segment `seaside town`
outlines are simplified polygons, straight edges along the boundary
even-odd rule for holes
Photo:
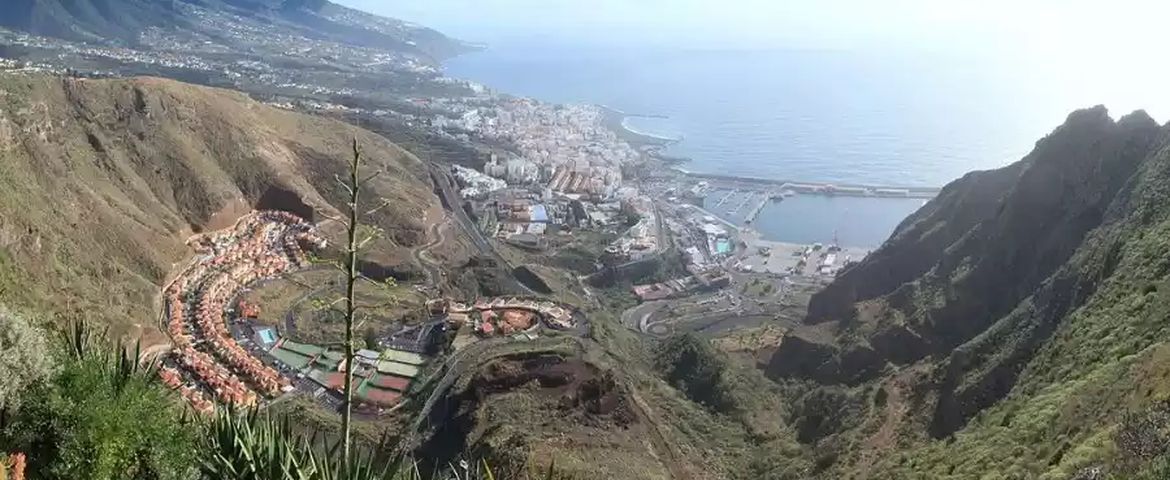
[[[511,146],[507,153],[492,152],[480,171],[463,166],[451,167],[461,186],[460,194],[471,206],[481,228],[486,235],[518,247],[537,251],[547,249],[549,235],[570,235],[572,230],[617,227],[619,219],[634,219],[622,236],[606,248],[607,253],[622,261],[634,261],[659,252],[661,247],[659,215],[652,199],[632,184],[623,183],[623,167],[637,163],[643,155],[606,126],[602,107],[587,105],[553,105],[526,99],[504,98],[479,108],[479,101],[468,104],[456,123],[439,116],[432,123],[438,128],[457,128],[475,135],[480,141]]]
[[[640,305],[623,312],[623,321],[631,329],[662,336],[689,323],[732,327],[775,316],[790,295],[806,295],[870,253],[866,245],[844,245],[836,239],[811,245],[770,241],[754,228],[755,221],[768,206],[801,195],[889,198],[925,201],[937,193],[937,189],[768,180],[685,173],[672,167],[660,153],[670,140],[630,130],[623,120],[627,114],[592,105],[557,105],[496,95],[480,86],[474,96],[428,102],[442,107],[427,124],[437,132],[470,145],[490,145],[481,167],[450,165],[464,208],[470,212],[481,235],[529,254],[556,255],[560,247],[604,239],[596,275],[582,277],[587,283],[600,274],[610,279],[645,278],[648,272],[666,268],[678,273],[634,283],[626,290]],[[642,168],[642,175],[626,175]],[[681,268],[669,267],[677,260]]]
[[[421,52],[380,48],[360,42],[349,42],[286,27],[270,18],[238,15],[196,2],[175,2],[167,5],[172,14],[191,19],[185,28],[165,28],[146,26],[135,32],[135,41],[98,41],[97,37],[81,40],[31,34],[17,29],[0,27],[0,46],[6,46],[9,52],[20,54],[21,59],[0,63],[0,69],[98,77],[116,77],[134,75],[183,76],[220,86],[230,85],[240,90],[318,99],[358,94],[366,91],[359,80],[376,77],[387,83],[399,78],[405,84],[414,83],[416,78],[432,79],[440,75],[436,63]],[[344,9],[321,15],[321,21],[365,29],[387,37],[402,39],[405,47],[417,47],[413,39],[422,29],[417,25],[389,20],[354,10]],[[346,76],[322,75],[300,66],[313,64],[346,71]],[[328,107],[332,102],[320,102],[319,106]]]
[[[648,178],[626,178],[624,171],[654,159],[662,138],[639,144],[637,132],[617,130],[622,113],[591,105],[554,105],[527,99],[498,96],[469,82],[476,96],[434,100],[429,106],[441,112],[427,122],[430,128],[453,139],[498,146],[484,153],[483,166],[448,165],[477,234],[497,242],[491,249],[507,246],[532,254],[547,254],[589,232],[600,233],[598,265],[618,274],[659,268],[675,253],[681,260],[681,272],[672,277],[631,285],[626,292],[642,304],[625,313],[627,327],[660,335],[667,318],[766,315],[772,305],[799,284],[824,282],[868,251],[836,245],[796,245],[765,241],[749,225],[766,204],[799,194],[912,195],[911,191],[802,184],[751,185],[739,180],[693,178],[673,170]],[[575,307],[539,297],[480,298],[468,303],[446,298],[431,298],[426,305],[428,318],[417,324],[404,325],[379,337],[378,348],[360,349],[351,366],[337,350],[288,338],[279,328],[257,322],[259,306],[241,301],[241,292],[258,283],[309,267],[306,253],[326,244],[312,225],[286,212],[261,211],[242,218],[233,230],[192,237],[190,244],[200,256],[166,288],[168,329],[175,343],[160,373],[167,384],[178,390],[198,411],[209,412],[214,402],[238,405],[261,405],[300,390],[328,406],[337,407],[346,371],[352,370],[362,411],[376,415],[396,406],[438,353],[494,337],[534,340],[543,330],[576,331],[585,321]]]

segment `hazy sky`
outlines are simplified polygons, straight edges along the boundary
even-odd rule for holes
[[[895,60],[891,54],[926,52],[942,53],[948,62],[960,62],[1008,73],[1043,90],[1061,91],[1061,105],[1068,109],[1104,102],[1116,113],[1143,107],[1160,118],[1170,115],[1170,91],[1161,80],[1170,76],[1170,63],[1165,62],[1162,33],[1170,13],[1170,2],[1146,0],[626,0],[334,0],[353,7],[430,26],[457,38],[500,46],[527,44],[607,45],[691,49],[817,49],[859,51],[873,58]]]
[[[1118,48],[1154,53],[1160,27],[1170,10],[1163,2],[1127,0],[989,0],[967,1],[935,0],[429,0],[339,0],[345,4],[373,12],[418,22],[467,40],[497,41],[537,36],[574,42],[617,43],[626,41],[693,48],[815,48],[852,49],[897,47],[936,50],[1025,51],[1097,53]]]

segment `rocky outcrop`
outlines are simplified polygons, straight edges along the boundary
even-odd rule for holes
[[[855,343],[840,347],[804,337],[798,334],[789,334],[784,337],[772,356],[766,369],[767,374],[774,378],[782,378],[793,377],[811,379],[824,384],[838,383],[857,384],[874,378],[880,374],[884,367],[885,362],[880,354],[866,343]]]
[[[906,219],[897,227],[889,240],[860,263],[855,264],[840,273],[834,282],[811,298],[806,322],[813,323],[854,318],[854,302],[888,294],[925,273],[937,263],[946,249],[966,234],[976,225],[992,217],[999,209],[1003,198],[1026,164],[1021,162],[1003,169],[970,173],[946,186],[937,197]]]
[[[527,452],[541,442],[539,435],[549,435],[548,427],[558,439],[574,433],[583,437],[642,427],[628,387],[617,378],[614,371],[600,368],[581,357],[546,351],[494,355],[489,351],[465,371],[446,371],[447,380],[439,383],[441,391],[434,396],[438,401],[420,416],[421,435],[415,451],[426,469],[454,462],[468,451],[486,452],[503,465],[492,465],[506,472],[500,478],[513,478],[513,470],[527,467]],[[617,444],[604,448],[620,448]],[[628,449],[633,445],[619,445]]]
[[[810,379],[823,383],[835,383],[840,381],[841,373],[840,363],[837,359],[838,349],[834,346],[809,340],[797,335],[789,334],[784,337],[773,355],[766,369],[766,373],[772,378],[785,378],[792,377]]]

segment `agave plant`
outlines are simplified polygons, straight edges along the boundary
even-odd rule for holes
[[[335,442],[325,448],[313,448],[322,444],[317,436],[307,437],[295,432],[287,416],[271,416],[253,409],[243,413],[222,407],[216,414],[205,421],[206,425],[200,470],[204,478],[219,480],[420,480],[427,478],[438,480],[496,480],[496,476],[486,460],[464,461],[448,466],[445,474],[423,475],[416,462],[401,456],[381,462],[373,452],[355,451],[349,469],[344,468],[341,442]],[[532,480],[554,480],[554,467],[550,464],[546,473],[529,474],[523,478]]]
[[[315,478],[315,463],[303,453],[308,449],[299,445],[299,437],[295,435],[287,419],[272,419],[263,417],[256,411],[241,413],[222,407],[206,426],[200,469],[205,478],[231,480],[309,480]]]
[[[349,469],[344,468],[343,457],[339,452],[340,444],[334,444],[331,448],[315,449],[316,438],[307,438],[295,432],[287,416],[271,417],[256,410],[241,412],[222,407],[207,423],[204,449],[200,469],[206,478],[220,480],[416,480],[420,477],[412,462],[405,462],[400,459],[389,462],[378,462],[372,454],[356,454]]]
[[[141,354],[141,343],[136,341],[133,348],[121,348],[111,349],[108,328],[95,329],[88,321],[73,321],[65,334],[65,342],[70,360],[83,363],[102,372],[109,380],[115,391],[122,392],[132,379],[143,379],[150,384],[157,381],[156,363],[143,363],[139,361]]]

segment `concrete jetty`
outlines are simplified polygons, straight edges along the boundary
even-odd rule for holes
[[[775,195],[765,195],[747,215],[744,221],[745,224],[752,224],[769,202],[782,197]]]

